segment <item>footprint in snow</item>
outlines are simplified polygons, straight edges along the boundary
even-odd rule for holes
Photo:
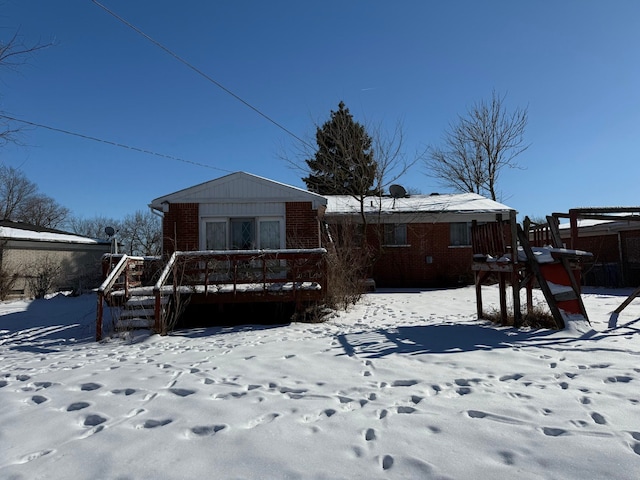
[[[223,424],[219,425],[204,425],[192,427],[190,430],[190,432],[197,436],[210,436],[215,434],[229,427]]]
[[[68,412],[81,410],[90,406],[90,404],[86,402],[76,402],[69,405],[66,410]]]
[[[119,394],[123,394],[126,396],[132,395],[132,394],[136,392],[136,390],[132,388],[127,388],[125,389],[117,389],[111,390],[111,393],[118,395]]]
[[[411,414],[417,411],[415,408],[408,406],[398,406],[396,409],[397,413],[400,414]]]
[[[542,431],[546,436],[557,437],[569,433],[565,430],[560,428],[545,427],[542,427]]]
[[[83,425],[86,426],[90,427],[94,427],[103,423],[106,422],[107,419],[101,416],[102,415],[92,414],[93,415],[88,415],[85,419]]]
[[[251,421],[249,423],[246,428],[254,428],[260,425],[261,425],[273,422],[274,420],[280,416],[280,414],[278,413],[272,413],[265,415]]]
[[[516,373],[516,374],[505,375],[500,377],[499,380],[503,382],[512,380],[515,381],[516,381],[523,377],[523,375],[521,374]]]
[[[393,387],[406,387],[413,386],[419,383],[419,381],[417,380],[395,380],[392,384]]]
[[[388,470],[393,467],[394,462],[394,458],[390,455],[384,455],[384,456],[380,458],[380,464],[383,470]]]
[[[81,390],[84,391],[93,391],[98,389],[102,387],[102,385],[97,383],[89,382],[90,383],[85,383],[81,385]]]
[[[603,382],[606,383],[628,383],[633,380],[633,377],[629,376],[621,375],[619,376],[615,376],[609,377]]]
[[[170,388],[169,391],[174,394],[181,397],[185,397],[191,395],[195,393],[195,390],[179,388]]]
[[[51,449],[45,449],[22,456],[17,459],[17,464],[22,464],[30,462],[37,459],[55,452],[55,450]]]
[[[139,426],[137,428],[151,429],[163,426],[170,424],[174,420],[170,419],[162,419],[160,420],[156,419],[149,419]]]
[[[372,428],[370,428],[365,431],[364,436],[365,440],[369,442],[369,441],[373,441],[377,439],[377,436],[375,430]]]
[[[40,389],[45,389],[50,387],[54,384],[51,382],[46,381],[42,381],[40,382],[34,382],[34,386]]]

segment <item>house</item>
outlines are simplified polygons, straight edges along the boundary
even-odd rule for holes
[[[148,284],[133,275],[145,269],[145,258],[120,255],[116,262],[111,262],[107,277],[98,290],[99,301],[96,322],[96,339],[102,336],[102,304],[120,305],[128,322],[146,325],[159,332],[166,332],[178,321],[196,320],[221,321],[224,313],[237,311],[241,306],[270,305],[281,311],[303,312],[307,307],[324,301],[329,290],[327,252],[341,245],[332,241],[334,231],[350,224],[363,224],[359,205],[350,197],[324,196],[244,172],[237,172],[153,199],[149,207],[162,216],[163,242],[163,268],[153,279],[153,285]],[[372,197],[365,200],[365,211],[367,240],[378,257],[371,273],[381,286],[417,286],[440,285],[470,281],[472,257],[470,231],[471,221],[491,222],[501,215],[511,215],[513,210],[478,194],[397,197]]]
[[[81,236],[59,230],[40,227],[21,222],[0,220],[0,297],[22,297],[35,296],[39,293],[35,291],[48,287],[57,290],[80,290],[96,287],[100,282],[102,255],[110,252],[111,242]]]
[[[402,188],[397,188],[393,196],[378,196],[366,197],[362,203],[352,196],[327,196],[328,203],[324,219],[336,234],[348,224],[362,227],[366,221],[366,244],[379,254],[369,273],[378,287],[418,287],[455,285],[473,282],[472,266],[472,253],[470,229],[472,222],[494,222],[499,215],[507,218],[515,211],[507,206],[474,193],[454,194],[407,195]]]
[[[244,172],[237,172],[154,199],[149,207],[163,215],[163,255],[167,256],[176,251],[213,250],[234,250],[316,248],[321,246],[319,217],[326,207],[327,199],[320,195]]]
[[[632,208],[616,207],[612,208],[588,209],[572,209],[567,215],[553,214],[556,216],[569,218],[573,211],[575,226],[572,230],[571,222],[561,224],[559,228],[563,242],[572,248],[591,252],[594,259],[583,267],[583,283],[592,286],[617,287],[636,287],[640,285],[640,208],[636,207]]]

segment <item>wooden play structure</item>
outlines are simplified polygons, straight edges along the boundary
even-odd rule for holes
[[[580,261],[592,254],[564,248],[558,228],[557,218],[548,217],[545,225],[533,225],[526,219],[522,227],[516,221],[516,212],[512,211],[507,219],[498,216],[495,222],[480,224],[473,222],[472,227],[473,262],[472,267],[475,274],[475,283],[478,318],[483,318],[482,285],[497,282],[499,287],[501,322],[507,325],[509,316],[507,302],[507,286],[511,285],[513,316],[513,322],[516,327],[522,326],[521,298],[520,293],[524,287],[526,293],[527,313],[533,312],[533,300],[532,289],[536,284],[543,293],[552,315],[558,329],[564,328],[566,319],[578,317],[589,320],[580,295]]]

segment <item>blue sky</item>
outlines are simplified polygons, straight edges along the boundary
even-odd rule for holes
[[[640,204],[637,185],[640,175],[640,3],[635,0],[445,1],[229,1],[101,0],[103,4],[302,139],[312,142],[315,130],[343,100],[358,122],[392,128],[400,121],[405,136],[404,151],[409,160],[430,145],[437,145],[447,125],[479,100],[489,98],[493,90],[506,95],[507,108],[527,107],[530,116],[525,138],[531,147],[517,158],[523,169],[504,171],[499,183],[502,201],[524,215],[539,216],[583,206],[627,206]],[[202,164],[211,168],[146,154],[40,128],[29,128],[22,134],[22,145],[1,148],[0,161],[20,169],[45,193],[81,217],[120,217],[146,208],[152,199],[239,169],[304,188],[300,173],[282,160],[282,152],[297,152],[296,139],[181,63],[88,0],[4,0],[0,6],[0,36],[5,40],[17,30],[27,43],[54,40],[56,45],[39,52],[16,71],[0,70],[0,110],[21,119]],[[419,162],[399,183],[423,193],[445,192]]]

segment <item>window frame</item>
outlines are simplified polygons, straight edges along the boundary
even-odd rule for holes
[[[471,231],[471,222],[449,222],[449,246],[452,248],[467,248],[472,246]],[[460,235],[462,227],[464,224],[464,235]]]
[[[410,246],[408,239],[408,227],[407,223],[383,223],[383,231],[382,244],[386,247],[403,247]]]

